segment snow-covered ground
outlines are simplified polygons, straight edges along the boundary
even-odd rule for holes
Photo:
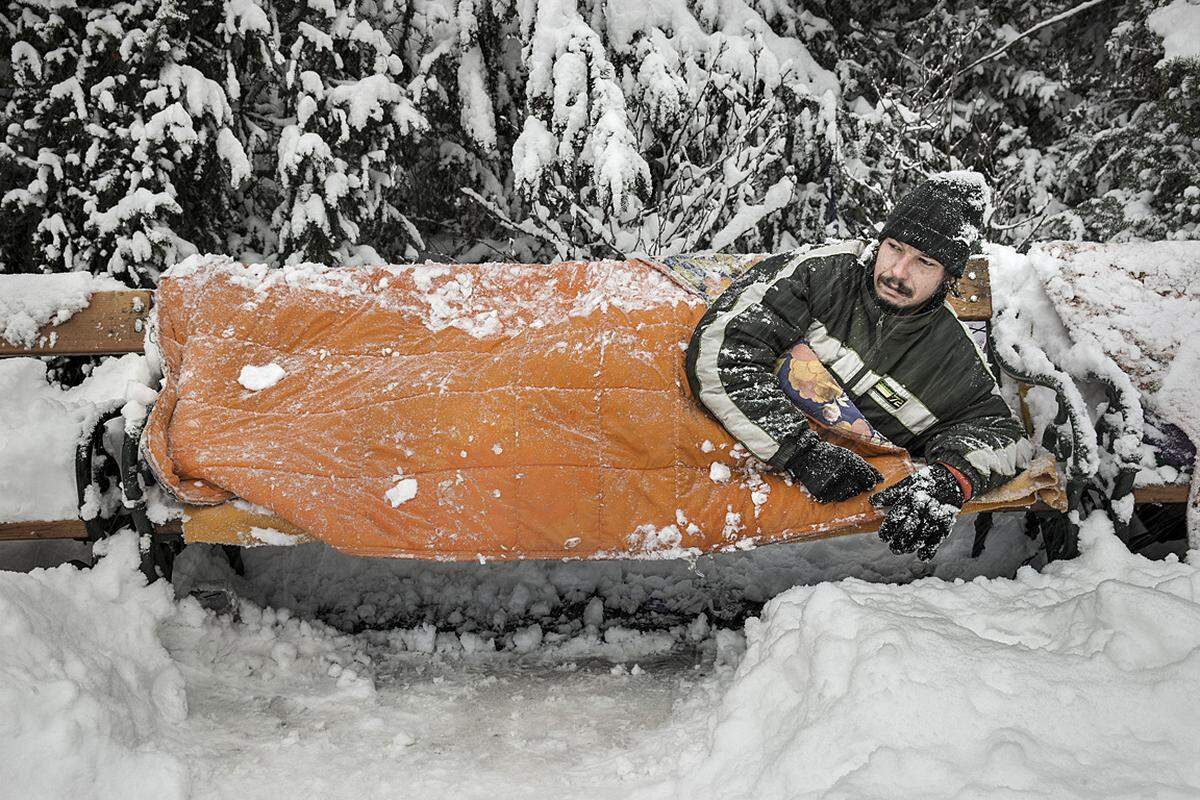
[[[1024,538],[1015,524],[998,525],[984,563],[962,559],[971,532],[962,525],[927,577],[901,585],[879,581],[919,577],[917,562],[891,561],[870,535],[685,563],[557,563],[432,565],[351,559],[317,545],[246,551],[245,577],[235,576],[217,548],[190,547],[179,560],[175,586],[144,585],[132,533],[115,538],[94,568],[0,572],[0,784],[21,798],[494,797],[774,798],[821,797],[1194,797],[1199,793],[1200,571],[1172,556],[1157,562],[1129,554],[1099,515],[1083,525],[1083,557],[1005,578],[952,578],[1021,559]],[[739,618],[776,592],[759,617]],[[803,586],[821,577],[861,576]]]

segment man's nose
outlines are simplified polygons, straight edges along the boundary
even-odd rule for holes
[[[912,272],[915,259],[913,256],[905,254],[893,264],[891,271],[896,278],[903,279],[907,279]]]

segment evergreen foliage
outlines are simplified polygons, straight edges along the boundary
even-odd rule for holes
[[[970,168],[988,175],[996,189],[991,239],[1019,245],[1047,237],[1098,240],[1200,238],[1200,61],[1164,58],[1162,35],[1150,20],[1168,0],[1005,0],[999,3],[733,0],[131,0],[118,3],[15,0],[0,12],[0,214],[0,272],[84,270],[111,273],[133,285],[152,285],[163,268],[193,251],[225,251],[249,261],[338,263],[411,259],[564,258],[676,253],[700,249],[773,250],[832,236],[864,235],[883,219],[895,196],[935,170]]]

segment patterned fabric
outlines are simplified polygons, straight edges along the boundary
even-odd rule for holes
[[[870,424],[821,362],[806,340],[800,340],[777,363],[776,374],[786,396],[817,425],[859,442],[880,447],[888,447],[892,444]]]
[[[683,288],[705,299],[710,303],[722,294],[734,280],[752,266],[764,258],[766,254],[718,254],[704,255],[686,255],[670,256],[660,262],[647,262],[666,275]]]

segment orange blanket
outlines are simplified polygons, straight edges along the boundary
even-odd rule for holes
[[[210,258],[193,258],[166,274],[156,293],[156,325],[151,338],[161,351],[165,384],[144,433],[143,450],[160,480],[185,503],[210,506],[239,496],[340,550],[356,554],[455,560],[566,557],[673,557],[876,528],[880,517],[863,495],[839,504],[819,506],[800,488],[765,472],[691,399],[683,369],[683,349],[705,305],[639,261],[542,265],[429,265],[327,269],[309,265],[271,270]],[[892,483],[913,468],[906,454],[859,448]]]

